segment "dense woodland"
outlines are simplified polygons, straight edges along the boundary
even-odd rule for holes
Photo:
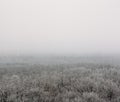
[[[119,58],[107,57],[48,57],[50,58],[44,57],[0,57],[0,102],[120,102],[120,71]]]

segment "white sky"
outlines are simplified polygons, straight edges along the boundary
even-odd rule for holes
[[[100,53],[119,53],[120,51],[120,0],[0,0],[0,54],[10,54],[10,53],[14,54],[41,53],[39,54],[46,53],[59,53],[80,54],[85,53],[89,54]]]

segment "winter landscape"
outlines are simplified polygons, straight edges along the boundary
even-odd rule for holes
[[[105,57],[101,56],[93,56],[95,57],[89,56],[85,57],[67,56],[56,56],[52,57],[34,56],[21,56],[7,57],[3,56],[5,57],[0,57],[0,102],[120,102],[120,57],[108,56]]]

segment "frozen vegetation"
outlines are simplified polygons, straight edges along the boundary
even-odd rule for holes
[[[20,57],[0,57],[0,102],[120,102],[120,64],[119,66],[120,59],[118,56],[117,58],[111,57],[22,57],[18,56]]]

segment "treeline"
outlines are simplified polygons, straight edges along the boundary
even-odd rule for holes
[[[65,64],[49,66],[50,65],[44,66],[38,65],[34,65],[30,68],[17,68],[15,69],[13,65],[13,68],[0,68],[0,102],[120,102],[120,70],[119,66],[115,66],[102,64],[94,64],[86,63],[86,64],[67,65],[63,65]]]

